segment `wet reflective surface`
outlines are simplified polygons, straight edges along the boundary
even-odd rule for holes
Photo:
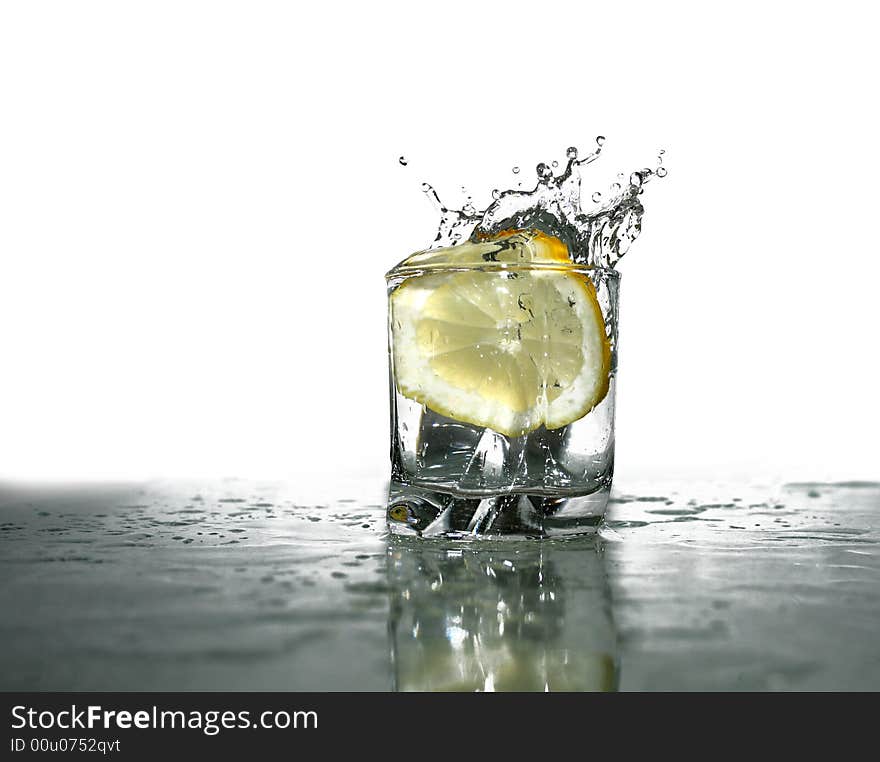
[[[620,483],[614,492],[606,526],[595,539],[465,545],[387,537],[384,528],[385,485],[379,481],[336,483],[332,489],[228,480],[208,483],[157,482],[137,485],[48,486],[0,484],[0,690],[403,690],[880,689],[880,483],[753,485],[695,482]]]

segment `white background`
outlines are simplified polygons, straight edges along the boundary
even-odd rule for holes
[[[618,474],[686,473],[701,467],[719,475],[767,473],[793,479],[878,477],[880,268],[876,238],[878,154],[876,19],[869,3],[638,3],[465,3],[5,2],[0,12],[0,477],[135,477],[165,475],[303,476],[335,471],[386,473],[388,444],[384,271],[434,237],[435,217],[418,189],[428,179],[451,200],[462,183],[485,201],[492,186],[509,184],[514,163],[529,177],[537,160],[562,159],[566,145],[590,146],[596,134],[606,135],[605,172],[653,165],[657,149],[665,148],[669,176],[646,190],[644,234],[623,262],[618,411]]]

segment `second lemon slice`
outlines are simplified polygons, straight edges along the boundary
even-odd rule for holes
[[[418,275],[406,279],[391,295],[392,345],[395,378],[399,392],[444,415],[472,425],[487,427],[509,436],[520,436],[543,425],[549,429],[559,428],[584,416],[606,396],[609,381],[610,348],[594,285],[586,275],[571,270],[566,247],[558,239],[539,233],[511,233],[487,243],[467,244],[415,255],[396,268],[396,272],[418,271]]]

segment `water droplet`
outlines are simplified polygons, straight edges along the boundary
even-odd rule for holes
[[[610,183],[600,193],[582,189],[580,168],[598,158],[605,140],[604,136],[597,136],[595,145],[587,147],[582,157],[573,145],[558,160],[532,165],[539,176],[537,185],[519,170],[523,167],[509,165],[515,178],[512,185],[493,188],[488,208],[475,206],[476,197],[468,193],[465,186],[459,186],[463,194],[455,208],[445,208],[437,196],[437,191],[428,183],[421,184],[425,195],[441,214],[438,232],[432,246],[457,245],[470,239],[474,234],[491,233],[512,220],[523,219],[532,214],[549,214],[563,228],[579,234],[592,224],[594,216],[601,216],[603,224],[598,236],[591,235],[588,247],[577,253],[583,261],[612,268],[636,238],[643,207],[634,201],[652,176],[666,176],[658,153],[655,165],[641,165],[638,170],[612,174]],[[591,193],[592,208],[586,206]]]
[[[408,162],[404,156],[400,156],[398,160],[401,165],[403,166],[407,166]]]

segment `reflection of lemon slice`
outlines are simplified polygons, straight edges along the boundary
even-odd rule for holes
[[[603,399],[609,387],[610,348],[594,286],[587,276],[565,268],[572,265],[563,242],[541,233],[509,233],[490,242],[472,243],[413,255],[395,270],[402,272],[417,270],[421,275],[407,280],[392,293],[391,302],[394,368],[399,392],[442,414],[473,425],[488,427],[509,436],[518,436],[544,425],[549,429],[559,428],[581,418]]]

